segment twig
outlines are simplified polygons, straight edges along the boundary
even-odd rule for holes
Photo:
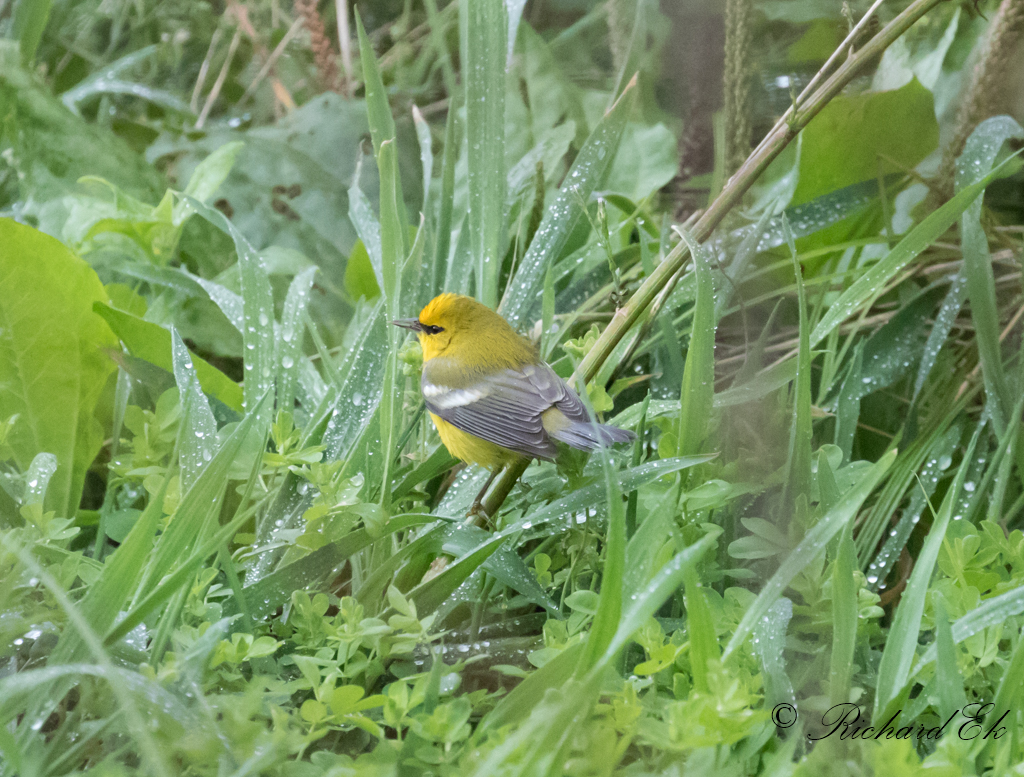
[[[223,28],[219,26],[214,31],[205,57],[202,63],[192,95],[190,103],[190,107],[193,113],[197,113],[199,107],[198,103],[200,94],[205,83],[215,50],[223,34]]]
[[[349,27],[348,4],[347,0],[335,0],[339,42],[343,71],[343,91],[346,96],[351,96],[351,90],[353,71],[351,40],[351,35]]]
[[[293,22],[289,29],[270,55],[240,99],[237,104],[242,105],[251,96],[266,77],[282,54],[290,41],[296,36],[303,24],[303,17],[298,17]]]
[[[765,142],[790,120],[794,110],[800,105],[837,61],[841,56],[853,56],[850,48],[866,27],[874,13],[884,0],[876,0],[857,24],[850,31],[848,35],[835,50],[825,63],[803,89],[794,102],[765,137],[755,150],[755,154],[760,151]]]
[[[235,32],[230,43],[226,58],[215,82],[204,104],[201,112],[195,124],[195,129],[201,129],[204,125],[210,111],[222,88],[227,76],[241,37],[241,27],[236,27]]]

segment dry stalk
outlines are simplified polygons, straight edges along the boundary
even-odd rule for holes
[[[317,0],[295,0],[294,7],[297,13],[303,18],[305,25],[311,36],[311,46],[320,81],[324,89],[337,91],[338,86],[338,73],[335,60],[335,55],[329,39],[322,19],[317,9]]]
[[[1002,0],[991,23],[978,60],[963,91],[964,98],[958,110],[954,136],[945,149],[942,161],[934,183],[934,189],[941,200],[947,200],[953,195],[956,160],[960,155],[969,136],[982,120],[1006,111],[1004,85],[1017,44],[1024,30],[1024,0]]]

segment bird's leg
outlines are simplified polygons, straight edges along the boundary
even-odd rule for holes
[[[503,468],[503,466],[497,466],[491,473],[489,477],[475,498],[468,511],[467,517],[472,518],[482,518],[485,522],[488,517],[483,505],[483,500],[489,488],[498,474]]]

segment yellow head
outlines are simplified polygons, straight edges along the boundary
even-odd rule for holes
[[[475,370],[516,366],[531,359],[533,352],[526,340],[519,336],[501,316],[471,297],[446,292],[434,298],[422,310],[417,318],[399,320],[391,323],[416,332],[422,347],[424,362],[442,355],[458,360],[465,367]]]

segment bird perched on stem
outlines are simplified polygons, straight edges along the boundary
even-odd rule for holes
[[[421,387],[427,409],[447,450],[456,458],[492,469],[491,475],[470,508],[470,514],[482,514],[482,498],[499,471],[521,457],[551,460],[557,455],[556,440],[583,451],[635,439],[633,432],[593,422],[579,396],[539,357],[531,342],[517,333],[500,315],[470,297],[448,293],[432,299],[415,318],[392,321],[394,325],[416,332],[424,354]]]

